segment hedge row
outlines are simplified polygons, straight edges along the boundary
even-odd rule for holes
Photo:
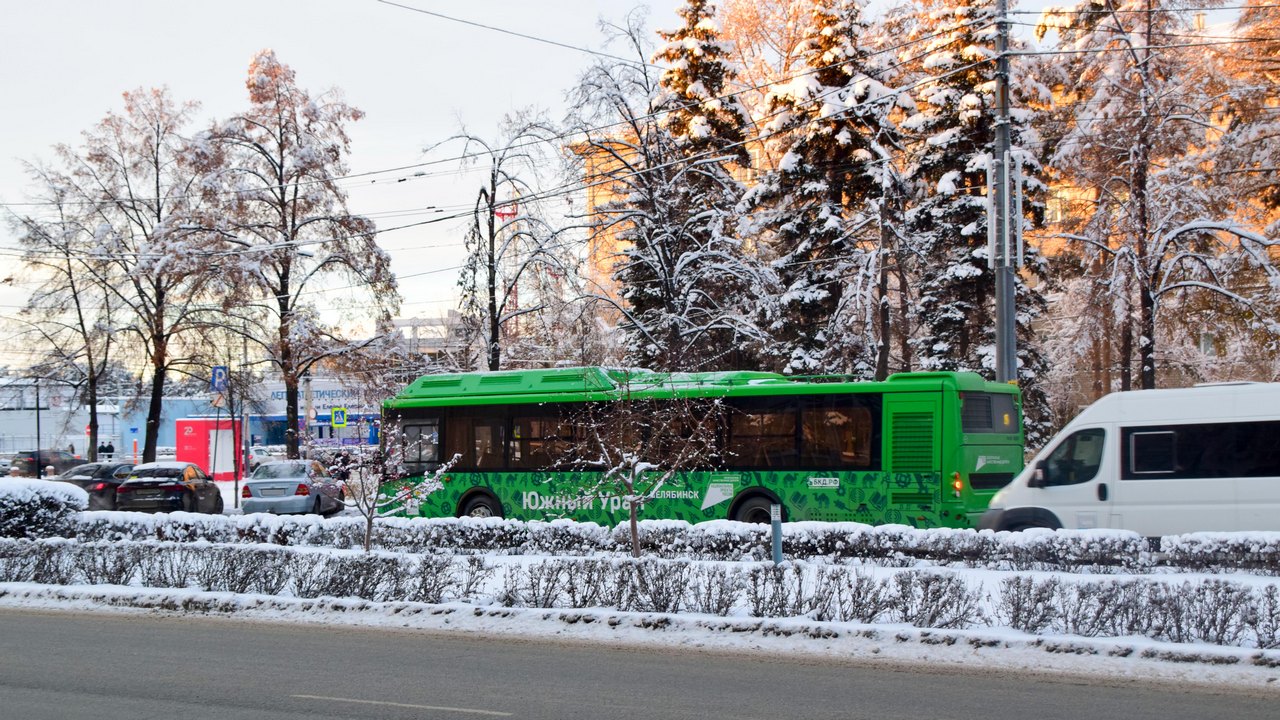
[[[573,609],[604,608],[626,611],[670,613],[689,612],[762,618],[803,617],[818,621],[907,624],[921,628],[968,629],[1002,626],[1034,634],[1064,634],[1095,637],[1145,636],[1156,640],[1264,648],[1280,648],[1280,591],[1275,584],[1256,586],[1214,579],[1171,583],[1147,577],[1078,579],[1071,576],[1009,575],[989,588],[961,574],[939,568],[888,571],[822,563],[721,563],[651,558],[552,558],[536,561],[515,561],[483,556],[312,550],[271,545],[152,542],[78,542],[59,540],[0,540],[0,581],[66,585],[82,584],[179,588],[301,597],[347,597],[374,601],[459,602],[516,607]]]
[[[1155,567],[1215,572],[1241,570],[1280,576],[1280,533],[1206,533],[1162,538],[1158,552],[1152,552],[1146,539],[1129,532],[1107,530],[998,533],[943,529],[920,530],[903,526],[870,526],[854,523],[797,523],[784,524],[783,552],[786,557],[839,562],[854,560],[882,565],[930,564],[1010,570],[1060,570],[1102,573],[1147,571]],[[206,541],[216,543],[262,543],[347,549],[363,545],[364,521],[357,517],[210,516],[179,513],[156,515],[110,512],[81,512],[83,491],[65,483],[0,481],[0,537],[73,537],[81,541],[118,540]],[[384,551],[416,553],[424,552],[571,555],[628,554],[631,543],[626,529],[565,521],[540,522],[463,518],[424,519],[388,518],[376,522],[372,546]],[[770,527],[719,520],[695,525],[680,521],[641,521],[640,530],[643,553],[668,559],[763,560],[770,556]]]
[[[821,559],[836,562],[854,560],[889,565],[926,561],[934,564],[1007,569],[1089,570],[1094,572],[1139,571],[1152,565],[1146,541],[1135,534],[1110,531],[1034,531],[1022,533],[984,533],[946,529],[920,530],[903,526],[870,526],[854,523],[789,523],[784,526],[783,553],[788,558]],[[629,530],[568,521],[546,522],[465,518],[419,519],[387,518],[374,525],[373,547],[382,551],[417,553],[424,552],[571,555],[626,554],[630,550]],[[219,543],[240,542],[339,548],[361,547],[365,523],[359,518],[286,517],[265,515],[217,516],[182,514],[151,516],[130,513],[82,512],[73,536],[81,541],[120,540],[205,541]],[[770,557],[770,527],[719,520],[695,525],[680,521],[641,521],[640,526],[642,553],[667,558],[726,560],[762,560]]]

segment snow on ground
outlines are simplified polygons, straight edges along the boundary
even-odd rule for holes
[[[671,647],[794,656],[893,665],[921,665],[939,668],[1096,677],[1114,681],[1160,681],[1280,692],[1280,655],[1236,648],[1162,643],[1140,638],[1092,639],[1069,637],[1038,637],[1004,629],[970,630],[924,630],[903,625],[869,625],[850,623],[820,623],[802,619],[749,619],[690,614],[629,613],[602,609],[584,610],[525,609],[452,603],[437,605],[321,598],[315,600],[183,590],[155,590],[115,586],[51,586],[10,583],[0,585],[0,607],[121,613],[200,614],[258,621],[443,631],[595,644]],[[1258,658],[1266,658],[1267,665],[1256,664]]]

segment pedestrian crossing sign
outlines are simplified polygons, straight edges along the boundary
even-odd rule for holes
[[[343,428],[347,426],[347,408],[334,407],[331,412],[331,426],[335,428]]]

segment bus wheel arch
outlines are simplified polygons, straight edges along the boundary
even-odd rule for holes
[[[787,520],[787,509],[778,496],[773,492],[763,488],[756,487],[743,490],[736,496],[730,506],[728,519],[736,521],[760,524],[768,524],[770,520],[770,506],[777,503],[781,506],[783,522]]]
[[[469,491],[460,498],[457,508],[457,517],[505,517],[503,505],[493,492],[484,488],[478,488]]]

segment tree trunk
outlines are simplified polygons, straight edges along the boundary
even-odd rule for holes
[[[156,359],[153,359],[153,373],[144,440],[144,446],[142,462],[154,462],[156,457],[156,449],[163,406],[163,393],[165,374],[163,350],[158,350]]]
[[[1125,314],[1121,319],[1120,356],[1120,379],[1121,391],[1129,391],[1133,389],[1132,374],[1133,346],[1133,319],[1126,302]]]
[[[1137,152],[1135,160],[1133,197],[1137,204],[1137,245],[1136,260],[1139,265],[1140,317],[1139,327],[1141,334],[1139,340],[1140,380],[1142,389],[1152,389],[1156,388],[1155,349],[1155,303],[1152,287],[1158,280],[1159,258],[1148,258],[1150,225],[1148,180],[1151,151],[1151,102],[1149,90],[1150,78],[1149,72],[1150,48],[1153,42],[1153,32],[1152,1],[1148,0],[1146,4],[1147,12],[1145,16],[1146,46],[1143,62],[1140,67],[1142,87],[1142,114]]]
[[[898,262],[899,294],[899,330],[898,334],[901,358],[901,372],[911,372],[913,365],[913,358],[910,342],[911,329],[909,319],[909,307],[908,280],[900,257]]]
[[[487,258],[487,285],[488,321],[489,325],[487,355],[487,366],[490,371],[496,371],[500,368],[501,342],[501,322],[498,295],[498,266],[496,214],[497,168],[491,170],[486,209],[488,253]]]
[[[877,287],[878,317],[878,337],[875,380],[881,381],[888,377],[888,370],[891,339],[891,315],[888,294],[889,286],[888,249],[890,241],[888,225],[883,200],[881,205],[880,244],[878,256],[879,267]]]
[[[285,386],[286,414],[287,427],[285,431],[286,445],[286,456],[291,459],[296,459],[300,457],[300,449],[299,426],[302,420],[299,415],[299,400],[298,377],[291,367],[288,372],[282,374]],[[310,418],[304,419],[309,422]]]
[[[89,417],[87,441],[88,445],[86,456],[90,462],[97,462],[98,415],[97,380],[95,375],[91,370],[88,380],[88,393]],[[92,363],[92,357],[89,362]]]

